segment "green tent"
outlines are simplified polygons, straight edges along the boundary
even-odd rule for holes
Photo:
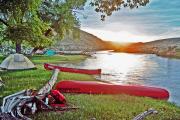
[[[1,64],[0,67],[1,69],[10,70],[21,70],[32,69],[36,68],[34,64],[26,57],[22,54],[13,54],[9,55]]]

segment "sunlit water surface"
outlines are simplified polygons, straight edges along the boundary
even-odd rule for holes
[[[98,77],[103,80],[112,82],[118,84],[134,84],[147,85],[160,87],[168,89],[170,93],[170,97],[169,101],[177,104],[180,105],[180,60],[175,59],[171,59],[159,57],[155,55],[139,54],[118,53],[108,52],[100,52],[98,53],[93,55],[93,57],[89,58],[81,63],[64,65],[65,66],[80,68],[85,68],[90,69],[101,68],[102,70],[102,75]]]

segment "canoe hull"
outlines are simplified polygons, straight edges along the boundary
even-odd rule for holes
[[[69,72],[74,73],[87,74],[92,75],[101,74],[101,69],[95,69],[91,70],[87,69],[81,69],[71,68],[58,66],[45,63],[44,66],[45,69],[47,70],[51,70],[58,69],[63,72]]]
[[[126,94],[134,96],[149,97],[159,99],[168,99],[169,97],[169,93],[167,90],[160,88],[144,86],[136,85],[118,85],[105,83],[97,82],[89,81],[91,82],[77,81],[61,81],[56,85],[56,89],[60,91],[60,92],[67,93],[75,93],[92,94]]]

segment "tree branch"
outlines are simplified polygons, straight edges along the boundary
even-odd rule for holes
[[[7,22],[0,18],[0,23],[1,21],[4,25],[9,26],[10,26]]]
[[[52,30],[50,27],[45,33],[46,38]]]

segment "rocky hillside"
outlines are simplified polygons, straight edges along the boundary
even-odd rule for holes
[[[73,35],[67,35],[63,40],[59,41],[58,41],[51,47],[59,51],[88,51],[103,50],[112,49],[116,51],[123,52],[143,53],[153,53],[157,51],[164,51],[173,48],[180,49],[180,38],[172,38],[157,40],[149,42],[143,43],[142,42],[136,43],[130,43],[126,45],[120,43],[110,42],[106,42],[95,36],[91,34],[84,31],[80,30],[80,37],[79,39],[75,39],[71,36]]]
[[[165,39],[157,40],[153,41],[144,43],[143,47],[142,45],[141,48],[142,52],[149,53],[161,54],[165,54],[169,52],[169,51],[173,51],[172,52],[178,49],[180,49],[180,38],[167,38],[169,39]]]
[[[149,42],[141,43],[143,42],[135,43],[129,43],[129,45],[123,46],[119,46],[117,50],[116,51],[124,52],[137,53],[153,53],[158,54],[164,52],[166,53],[167,51],[171,51],[175,50],[180,49],[180,38],[170,38],[166,39],[157,40]]]
[[[166,48],[172,46],[177,46],[175,47],[180,48],[180,38],[167,38],[169,39],[164,39],[152,41],[150,42],[146,42],[144,45],[148,47],[153,47]]]
[[[56,42],[52,47],[57,50],[62,51],[87,51],[102,50],[106,49],[106,42],[103,41],[99,38],[91,34],[84,31],[80,30],[80,38],[78,39],[74,39],[71,35],[67,35],[63,40],[59,41]]]

